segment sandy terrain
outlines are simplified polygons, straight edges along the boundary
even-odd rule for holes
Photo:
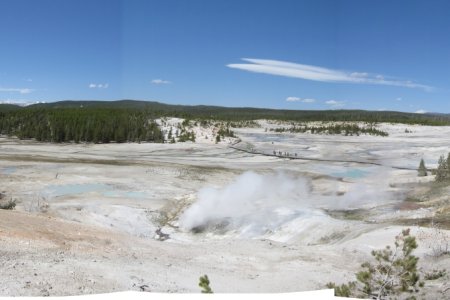
[[[439,156],[450,151],[448,140],[450,127],[435,127],[381,124],[382,129],[389,132],[389,137],[357,136],[352,137],[303,134],[278,134],[264,131],[268,126],[277,126],[260,120],[261,128],[243,128],[234,130],[242,141],[235,146],[246,151],[230,148],[233,138],[215,144],[208,129],[194,128],[198,142],[167,144],[44,144],[0,137],[0,188],[5,200],[13,199],[18,202],[14,211],[0,210],[0,296],[39,295],[74,295],[128,290],[162,292],[198,292],[198,277],[207,273],[215,292],[287,292],[320,289],[329,281],[341,283],[354,279],[354,274],[362,262],[370,259],[370,251],[393,243],[395,237],[402,229],[399,219],[417,220],[432,218],[444,203],[449,203],[450,188],[444,188],[430,200],[438,204],[425,206],[404,201],[412,193],[419,193],[421,185],[433,180],[433,176],[418,178],[416,169],[422,156],[428,167],[435,167]],[[433,245],[445,238],[449,239],[449,231],[441,231],[437,241],[436,229],[415,226],[420,221],[409,226],[418,238],[420,265],[424,271],[440,268],[450,269],[450,256],[445,256],[432,257]],[[427,282],[423,293],[433,298],[450,297],[447,275],[437,280]],[[246,152],[250,149],[269,154],[277,151],[297,153],[297,159],[282,158]],[[170,237],[162,242],[155,232],[158,228]],[[308,159],[326,159],[334,161],[317,161]],[[406,127],[413,133],[405,133]]]

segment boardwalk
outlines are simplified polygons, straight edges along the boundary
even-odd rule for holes
[[[381,163],[373,162],[366,161],[333,159],[315,158],[298,156],[296,153],[280,152],[282,151],[272,153],[268,153],[256,150],[257,149],[244,149],[237,146],[242,141],[238,139],[238,141],[230,145],[229,147],[238,151],[245,152],[251,154],[267,156],[275,157],[285,159],[314,161],[327,162],[351,163],[370,165],[389,167],[394,169],[403,170],[412,170],[416,171],[416,168],[411,168],[407,167],[386,165]],[[431,171],[430,169],[426,171]]]

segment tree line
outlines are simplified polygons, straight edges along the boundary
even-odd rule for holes
[[[309,132],[312,134],[323,134],[352,136],[355,135],[366,134],[378,136],[388,136],[387,132],[377,129],[373,126],[363,127],[359,126],[356,124],[332,124],[334,125],[322,126],[310,126],[306,125],[300,126],[294,126],[287,128],[281,128],[269,129],[272,131],[279,133],[287,132],[292,133],[302,133]]]
[[[433,125],[450,125],[450,115],[430,115],[395,112],[376,112],[356,110],[310,111],[249,108],[235,108],[212,106],[193,106],[171,105],[155,102],[124,100],[120,101],[63,101],[51,103],[42,103],[23,107],[5,104],[0,104],[0,134],[15,136],[22,138],[34,138],[39,141],[54,142],[92,142],[96,143],[121,142],[164,142],[164,135],[154,120],[158,118],[169,117],[177,117],[189,120],[195,120],[201,125],[206,125],[213,122],[221,122],[227,130],[220,132],[220,137],[233,136],[229,128],[258,125],[255,120],[262,119],[301,122],[319,121],[328,122],[364,122],[371,124],[382,122]],[[299,132],[308,130],[312,133],[322,133],[353,135],[367,134],[384,136],[388,134],[371,126],[362,129],[356,125],[336,125],[321,127],[299,127],[288,129]],[[193,132],[180,133],[182,140],[196,140]]]
[[[141,111],[145,111],[154,118],[167,117],[176,117],[186,119],[198,119],[230,121],[237,121],[266,119],[288,121],[286,120],[310,122],[311,121],[351,121],[377,123],[381,122],[411,124],[436,125],[450,125],[450,115],[446,114],[420,114],[389,111],[340,110],[287,110],[275,109],[253,108],[244,107],[238,108],[200,105],[196,106],[180,105],[171,105],[157,102],[126,100],[119,101],[63,101],[51,103],[42,103],[33,105],[29,107],[54,108],[77,108],[81,105],[85,107],[98,108],[135,109]],[[13,109],[20,110],[20,107],[12,108],[10,105],[7,109]],[[0,111],[4,110],[0,105]]]
[[[84,142],[103,143],[116,142],[120,143],[127,142],[164,142],[164,137],[158,125],[150,118],[146,112],[133,109],[109,108],[92,108],[88,107],[68,108],[62,108],[31,107],[18,110],[0,112],[0,134],[12,136],[16,136],[22,139],[33,138],[38,141],[62,143],[63,142]]]

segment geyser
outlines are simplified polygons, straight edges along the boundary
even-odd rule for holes
[[[357,208],[372,203],[390,199],[387,192],[383,192],[380,188],[361,183],[351,183],[347,192],[343,195],[337,191],[323,195],[317,192],[311,192],[311,180],[305,177],[300,177],[281,172],[274,174],[259,174],[249,171],[242,174],[229,184],[220,188],[205,187],[199,190],[196,202],[186,209],[179,219],[180,228],[189,231],[197,232],[206,230],[221,233],[232,231],[236,231],[241,235],[248,237],[254,237],[277,231],[295,224],[308,224],[307,219],[316,224],[326,223],[329,217],[323,212],[322,208],[335,209]],[[299,227],[299,231],[305,230]]]
[[[208,226],[225,226],[229,229],[235,229],[240,228],[245,231],[253,231],[260,232],[274,229],[289,219],[295,218],[300,213],[299,208],[305,208],[308,204],[304,201],[308,194],[308,187],[307,180],[303,178],[295,178],[283,173],[267,175],[262,175],[251,172],[245,172],[228,185],[222,188],[203,188],[198,193],[198,200],[182,214],[179,221],[180,227],[186,230]]]

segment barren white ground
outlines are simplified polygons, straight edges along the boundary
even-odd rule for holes
[[[420,159],[424,157],[427,167],[435,167],[439,156],[450,152],[450,127],[436,127],[381,124],[382,129],[389,132],[389,137],[357,136],[336,136],[301,134],[275,134],[264,129],[276,126],[260,120],[261,128],[235,129],[242,142],[235,146],[250,152],[230,148],[230,139],[215,145],[209,129],[195,128],[198,142],[169,144],[46,144],[0,137],[0,191],[8,199],[15,199],[18,205],[14,211],[0,211],[0,296],[41,295],[75,295],[130,290],[141,290],[157,292],[198,292],[198,277],[208,273],[214,292],[287,292],[322,289],[327,282],[343,283],[352,280],[361,263],[371,259],[370,251],[391,244],[405,226],[392,225],[399,216],[413,218],[432,217],[433,209],[399,209],[406,195],[405,184],[433,180],[432,176],[418,178],[416,170]],[[419,265],[424,270],[450,268],[450,257],[434,258],[430,256],[435,238],[432,229],[410,226],[419,243],[416,253],[420,258]],[[424,292],[437,297],[449,297],[447,277],[427,282]],[[330,217],[329,211],[341,211],[363,208],[370,216],[362,221]],[[330,161],[282,158],[252,153],[288,152],[295,158],[325,159]],[[159,228],[170,237],[164,241],[158,240],[155,231]],[[407,127],[413,133],[404,133]]]

